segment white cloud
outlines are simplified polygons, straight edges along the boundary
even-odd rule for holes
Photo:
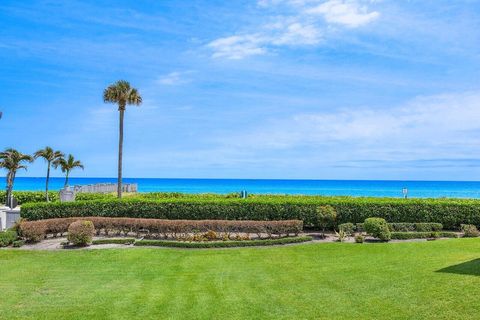
[[[242,59],[249,56],[265,54],[270,47],[289,46],[314,45],[320,42],[321,35],[314,25],[304,25],[298,22],[287,20],[281,20],[274,23],[268,24],[263,27],[262,33],[247,34],[241,35],[236,35],[217,39],[206,45],[215,52],[211,56],[215,58]]]
[[[238,35],[220,38],[209,43],[207,46],[213,50],[214,52],[212,56],[215,58],[221,58],[223,57],[231,59],[241,59],[248,56],[257,55],[265,53],[266,49],[262,47],[265,42],[261,35],[253,34],[248,35]]]
[[[185,84],[191,81],[191,80],[185,77],[187,75],[193,72],[190,71],[180,72],[178,70],[162,76],[158,78],[156,82],[162,85],[171,85],[169,86]]]
[[[369,12],[367,7],[365,5],[361,5],[358,1],[338,0],[330,0],[315,7],[307,9],[305,13],[312,14],[318,14],[323,16],[328,23],[333,23],[355,28],[369,23],[378,18],[380,14],[376,11]]]
[[[331,0],[324,2],[316,0],[259,0],[258,5],[263,8],[274,7],[284,4],[289,8],[286,16],[283,11],[279,14],[265,17],[266,22],[252,28],[252,32],[245,32],[230,36],[219,38],[208,43],[207,47],[213,51],[212,58],[242,59],[246,57],[265,54],[273,49],[284,46],[315,46],[321,43],[324,35],[328,30],[328,24],[334,24],[349,28],[356,28],[367,24],[376,19],[380,14],[376,11],[370,12],[362,0]]]
[[[275,45],[314,45],[320,42],[320,37],[321,33],[315,26],[311,25],[303,25],[298,22],[294,22],[285,27],[279,35],[271,38],[271,43]]]
[[[320,148],[325,157],[333,159],[364,159],[387,160],[415,160],[435,157],[447,159],[453,157],[471,158],[480,156],[478,145],[480,141],[480,93],[449,94],[417,98],[401,106],[381,109],[363,108],[339,110],[332,112],[304,113],[281,119],[273,119],[247,134],[237,137],[224,137],[230,146],[242,150],[297,150],[302,147],[311,151]]]

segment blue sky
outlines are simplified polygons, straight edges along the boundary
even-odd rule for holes
[[[95,177],[114,177],[116,173],[118,113],[114,105],[103,104],[102,90],[115,80],[126,79],[141,92],[145,101],[141,107],[130,107],[126,112],[124,176],[132,177],[376,179],[479,180],[480,173],[480,1],[269,0],[233,1],[3,1],[0,5],[0,110],[4,112],[0,125],[0,147],[14,147],[29,154],[46,144],[72,154],[84,162],[86,169],[73,175]],[[44,176],[45,164],[38,160],[23,176]]]

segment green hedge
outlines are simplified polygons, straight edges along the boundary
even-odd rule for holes
[[[432,222],[441,223],[445,229],[458,229],[461,224],[472,224],[480,226],[480,200],[442,199],[408,199],[382,198],[284,196],[257,196],[246,199],[232,198],[193,197],[163,198],[152,200],[133,198],[127,198],[123,200],[105,200],[79,201],[68,203],[41,203],[22,205],[21,216],[30,220],[79,216],[138,217],[145,218],[187,219],[273,220],[296,219],[303,220],[306,226],[314,226],[316,207],[322,205],[332,205],[338,213],[337,223],[351,222],[356,223],[362,223],[367,217],[381,217],[390,222]]]
[[[27,203],[31,203],[46,202],[45,193],[44,191],[13,191],[13,195],[20,205]],[[58,192],[53,191],[49,191],[49,197],[51,201],[58,201],[59,197]],[[6,191],[0,191],[0,203],[3,204],[6,202]]]
[[[442,231],[440,232],[392,232],[391,235],[391,239],[403,240],[412,239],[438,238],[456,238],[459,236],[454,232],[450,232]]]
[[[190,248],[214,248],[237,247],[265,246],[274,245],[279,245],[304,242],[311,241],[313,237],[306,236],[301,237],[290,237],[277,239],[257,240],[231,241],[224,241],[202,242],[186,242],[166,240],[139,240],[134,243],[135,246],[158,246],[167,247]]]
[[[44,191],[13,191],[14,196],[20,205],[28,203],[33,203],[46,202],[45,193]],[[111,194],[93,193],[76,193],[76,200],[81,201],[100,200],[104,200],[115,199],[115,195]],[[59,202],[59,191],[49,191],[49,198],[51,202]],[[6,203],[6,191],[0,191],[0,203]],[[133,196],[136,197],[141,198],[140,194],[139,196]]]
[[[123,244],[127,245],[132,244],[135,242],[135,238],[108,238],[104,239],[97,239],[92,241],[92,245],[111,244]]]

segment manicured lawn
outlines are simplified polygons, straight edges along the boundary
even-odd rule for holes
[[[377,244],[306,244],[284,247],[196,250],[149,248],[49,252],[43,251],[0,250],[0,319],[328,319],[480,319],[480,239],[453,239],[429,242]]]

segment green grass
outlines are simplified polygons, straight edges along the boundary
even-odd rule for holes
[[[29,251],[14,249],[0,249],[0,318],[5,319],[478,319],[480,314],[480,239],[452,239],[427,242],[361,244],[328,243],[324,244],[304,244],[282,247],[190,250],[184,249],[143,248],[96,250]]]

